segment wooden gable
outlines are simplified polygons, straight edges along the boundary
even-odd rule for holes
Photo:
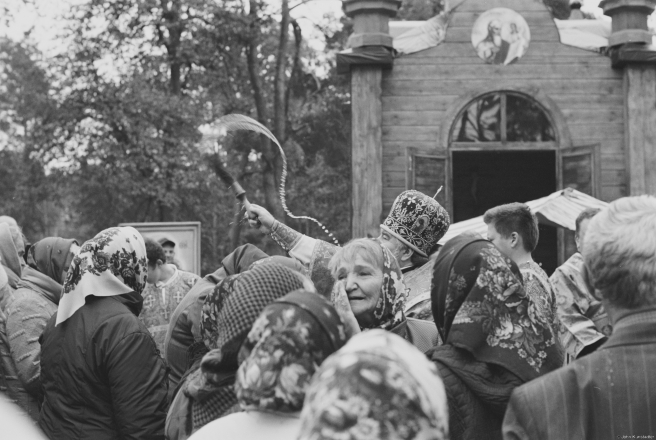
[[[383,182],[383,212],[387,213],[396,195],[418,182],[428,188],[448,179],[448,168],[441,160],[449,157],[449,137],[452,125],[459,112],[477,96],[494,91],[516,91],[532,97],[548,110],[557,127],[559,154],[564,155],[573,148],[594,145],[600,159],[594,175],[596,196],[609,201],[627,194],[625,161],[623,153],[624,133],[624,100],[622,71],[613,69],[607,56],[561,44],[558,30],[547,8],[537,0],[464,0],[452,14],[445,39],[440,45],[424,51],[396,58],[393,69],[383,72],[382,95]],[[513,64],[505,65],[486,64],[477,54],[472,42],[472,29],[477,19],[488,10],[499,7],[514,10],[524,18],[530,29],[531,38],[526,54]],[[434,169],[424,178],[413,171],[413,156],[417,161],[433,161],[444,171],[444,176],[435,175]],[[572,181],[571,169],[567,168],[566,177]]]

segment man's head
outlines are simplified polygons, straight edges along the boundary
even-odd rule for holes
[[[428,258],[421,255],[386,230],[381,228],[379,237],[376,239],[393,254],[402,269],[411,266],[420,266],[424,264],[428,261]]]
[[[539,234],[537,218],[531,211],[527,205],[520,203],[512,203],[492,208],[485,213],[483,219],[488,227],[487,238],[498,248],[505,254],[519,264],[517,260],[534,251],[539,239]]]
[[[583,239],[586,231],[591,219],[602,210],[595,208],[588,208],[581,212],[576,219],[576,224],[575,239],[577,248],[580,253],[583,246]]]
[[[608,306],[616,310],[633,310],[656,306],[656,198],[649,196],[619,198],[591,219],[586,232],[582,251],[585,262],[591,273],[593,285]]]
[[[165,264],[167,259],[162,245],[149,238],[145,238],[145,243],[148,265],[148,277],[147,282],[151,284],[155,284],[163,278],[163,273],[162,269]]]
[[[175,243],[172,241],[167,239],[161,242],[161,247],[163,248],[165,256],[166,256],[166,263],[173,263],[175,258]]]
[[[438,242],[447,231],[450,224],[450,218],[445,209],[434,199],[416,190],[410,190],[402,193],[397,197],[387,217],[381,226],[381,234],[377,239],[394,254],[401,268],[420,265],[426,262],[429,254],[434,250]]]
[[[495,35],[496,36],[501,34],[501,23],[497,20],[493,20],[489,22],[488,27],[488,31],[491,35]]]

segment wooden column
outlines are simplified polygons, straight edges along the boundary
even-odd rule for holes
[[[344,13],[353,20],[353,32],[349,39],[348,45],[352,50],[352,59],[349,65],[351,76],[352,146],[352,237],[378,236],[383,207],[382,200],[383,183],[382,176],[382,70],[392,66],[393,39],[389,34],[389,18],[395,16],[401,4],[401,0],[343,0]]]
[[[625,109],[625,154],[627,165],[629,195],[649,194],[656,195],[656,65],[651,64],[629,64],[624,67]]]
[[[614,68],[624,68],[625,115],[625,157],[627,168],[627,187],[630,195],[652,194],[656,196],[656,50],[652,45],[652,35],[647,26],[648,17],[656,8],[656,0],[603,0],[600,5],[605,14],[612,17],[612,32],[608,42],[611,47],[611,58]]]
[[[383,186],[382,175],[382,104],[381,93],[382,69],[378,66],[353,66],[351,70],[352,147],[352,233],[354,237],[378,236],[382,212],[382,190]]]

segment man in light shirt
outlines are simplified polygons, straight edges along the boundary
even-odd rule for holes
[[[200,278],[198,275],[180,270],[174,265],[166,262],[166,256],[161,245],[150,239],[145,239],[148,264],[148,274],[147,285],[142,294],[144,301],[142,311],[139,318],[148,328],[156,343],[159,350],[163,353],[164,341],[169,325],[171,317],[177,306],[189,291]]]

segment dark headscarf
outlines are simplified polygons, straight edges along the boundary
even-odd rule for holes
[[[203,357],[200,369],[189,377],[186,393],[194,399],[192,409],[193,426],[195,430],[220,417],[237,402],[233,386],[238,365],[238,353],[253,324],[263,309],[270,303],[292,291],[303,288],[302,281],[294,271],[276,264],[268,264],[256,267],[239,275],[231,287],[227,298],[221,299],[216,311],[216,326],[217,339],[213,349]]]
[[[78,244],[76,240],[56,237],[47,237],[35,243],[30,247],[26,260],[29,266],[48,276],[60,285],[63,283],[62,274],[69,256],[70,247],[74,244]]]
[[[529,381],[562,365],[562,356],[548,320],[530,300],[523,288],[519,271],[514,262],[507,258],[489,241],[469,236],[458,236],[446,243],[439,255],[434,267],[432,290],[432,306],[435,322],[445,343],[467,350],[480,362],[498,365],[513,373],[524,381]]]
[[[236,395],[241,408],[245,410],[263,410],[285,412],[296,412],[302,408],[305,391],[317,368],[331,354],[346,344],[345,328],[337,312],[327,300],[316,293],[300,290],[291,293],[267,306],[254,324],[242,348],[239,357],[243,360],[238,371],[235,386]]]
[[[303,264],[296,260],[292,258],[277,255],[267,257],[254,262],[250,265],[249,270],[253,268],[261,265],[272,264],[278,264],[289,268],[295,271],[307,276],[307,270]]]

